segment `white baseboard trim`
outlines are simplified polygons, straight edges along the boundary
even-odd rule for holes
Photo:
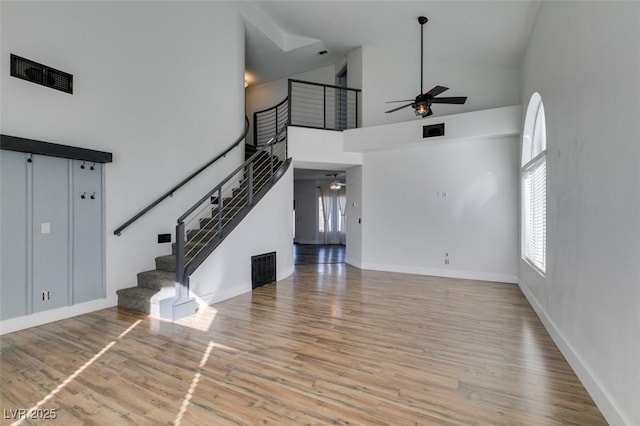
[[[345,259],[345,263],[346,263],[359,269],[363,269],[361,261],[357,261],[351,258],[347,257]]]
[[[295,266],[292,263],[286,270],[282,272],[278,272],[276,278],[277,281],[279,281],[284,279],[290,276],[294,273]]]
[[[451,278],[475,280],[517,284],[517,276],[508,274],[458,270],[420,267],[413,266],[367,263],[362,262],[361,269],[365,269],[381,271],[404,273]]]
[[[78,304],[36,313],[29,315],[8,319],[4,320],[0,322],[0,335],[22,330],[69,318],[72,317],[85,314],[99,310],[109,308],[117,305],[117,297],[114,292],[114,296]]]
[[[217,303],[240,295],[251,291],[251,283],[249,283],[248,286],[240,286],[228,288],[222,291],[220,291],[203,295],[194,295],[199,306],[203,307]]]
[[[530,290],[520,279],[517,284],[543,324],[545,328],[587,391],[610,425],[631,425],[632,423],[627,421],[598,381],[569,342],[567,341]]]
[[[232,286],[227,287],[225,290],[201,295],[191,294],[195,298],[200,307],[211,305],[252,291],[251,284],[250,282],[244,285]],[[285,279],[294,273],[294,266],[292,265],[284,271],[277,274],[276,280],[279,281]]]

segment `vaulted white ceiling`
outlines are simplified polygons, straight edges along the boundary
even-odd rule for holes
[[[480,1],[312,1],[254,1],[243,4],[246,27],[246,67],[255,82],[271,81],[334,63],[358,46],[371,46],[406,51],[407,57],[420,55],[420,28],[416,17],[423,15],[430,19],[425,26],[425,68],[432,61],[450,61],[489,64],[507,67],[519,67],[539,8],[540,1]],[[328,55],[317,55],[320,50],[328,50]]]

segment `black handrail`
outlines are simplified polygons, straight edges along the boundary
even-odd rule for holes
[[[338,89],[343,90],[347,90],[355,92],[359,92],[363,91],[361,89],[349,88],[341,86],[325,84],[321,83],[307,81],[294,79],[289,79],[288,81],[295,83],[299,83],[307,85],[319,86],[321,87]]]
[[[225,184],[239,172],[248,167],[249,171],[248,186],[252,188],[252,163],[259,157],[263,150],[268,150],[272,159],[275,145],[284,142],[286,151],[286,135],[287,127],[285,124],[280,131],[265,144],[263,148],[255,153],[248,159],[234,170],[217,185],[181,215],[177,220],[175,239],[176,273],[176,298],[180,299],[188,297],[189,291],[188,275],[195,270],[206,257],[199,255],[187,262],[185,258],[185,220],[198,209],[201,205],[209,200],[217,191],[217,197],[219,204],[223,202],[223,196],[222,189]],[[222,232],[223,203],[217,207],[218,213],[218,226],[219,232],[218,237],[223,239]],[[274,179],[276,170],[273,167],[273,161],[269,159],[271,167],[270,174],[271,179]],[[246,192],[250,200],[253,195],[253,190]]]
[[[190,181],[199,174],[220,159],[224,157],[244,140],[247,134],[249,126],[249,121],[247,116],[245,116],[245,126],[243,131],[239,138],[222,153],[202,166],[197,170],[182,181],[173,187],[139,212],[114,231],[114,235],[120,236],[121,232],[164,200],[174,194],[174,192]]]
[[[221,182],[198,201],[191,206],[186,212],[177,219],[178,224],[185,222],[183,221],[199,207],[202,203],[208,199],[235,175],[253,161],[261,153],[258,151],[225,177]],[[283,126],[276,136],[271,138],[264,146],[271,146],[282,141],[281,136],[287,131],[286,126]]]

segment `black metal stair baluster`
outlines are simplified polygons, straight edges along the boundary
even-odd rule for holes
[[[327,128],[326,123],[326,110],[327,106],[326,99],[326,86],[323,86],[323,129],[325,129]]]

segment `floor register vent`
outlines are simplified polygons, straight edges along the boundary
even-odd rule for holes
[[[276,281],[276,252],[272,252],[253,256],[251,257],[252,281],[252,290],[262,286]]]

